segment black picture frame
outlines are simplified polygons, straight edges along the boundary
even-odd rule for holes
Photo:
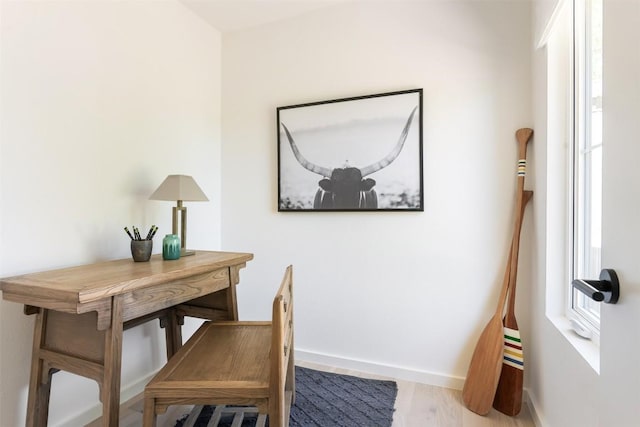
[[[422,88],[277,107],[278,149],[278,211],[424,211],[423,182],[423,151]]]

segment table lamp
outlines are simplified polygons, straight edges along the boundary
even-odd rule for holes
[[[180,236],[181,242],[181,256],[193,255],[195,252],[186,250],[186,237],[187,209],[183,204],[184,201],[208,201],[208,199],[192,177],[187,175],[169,175],[149,198],[151,200],[177,201],[177,206],[173,207],[172,222],[172,234],[178,234],[178,214],[181,218]]]

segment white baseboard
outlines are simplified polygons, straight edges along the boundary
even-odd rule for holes
[[[56,427],[72,427],[83,426],[90,423],[98,418],[102,416],[102,403],[98,403],[80,412],[72,415],[70,417],[51,426]],[[145,386],[157,372],[153,372],[129,384],[121,389],[121,404],[126,402],[144,391]]]
[[[383,364],[367,361],[326,354],[299,349],[295,349],[295,354],[296,360],[332,367],[357,371],[396,379],[409,381],[458,390],[462,390],[465,378],[445,375],[397,366]],[[523,389],[523,401],[528,407],[534,423],[536,427],[545,427],[546,425],[536,409],[536,404],[529,396],[527,388]]]
[[[544,417],[542,415],[537,409],[538,407],[536,399],[525,390],[528,406],[534,423],[536,427],[546,427],[548,424],[544,421]]]
[[[464,378],[445,375],[403,367],[355,359],[309,351],[300,349],[295,349],[296,360],[305,361],[338,368],[347,369],[408,381],[421,383],[454,389],[461,390],[464,383]]]

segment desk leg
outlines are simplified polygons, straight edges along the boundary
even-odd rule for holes
[[[102,423],[104,427],[118,427],[119,423],[120,390],[121,374],[122,343],[123,331],[123,323],[122,319],[123,311],[123,298],[121,294],[112,298],[111,326],[105,332],[104,365],[104,374],[100,391],[103,408],[103,412]]]
[[[51,381],[52,372],[44,372],[45,368],[45,364],[40,357],[40,350],[43,346],[46,326],[46,321],[48,310],[44,309],[40,309],[36,316],[32,352],[32,357],[28,398],[26,425],[28,427],[46,427],[48,419],[48,411]]]
[[[235,321],[239,320],[238,317],[237,296],[236,291],[236,285],[240,282],[239,273],[240,266],[230,267],[229,273],[230,277],[230,281],[229,288],[226,290],[227,294],[227,309],[230,319]]]
[[[182,338],[181,327],[184,323],[184,317],[178,315],[176,309],[169,309],[166,317],[162,318],[160,322],[161,327],[165,329],[166,344],[167,360],[170,360],[173,355],[179,350],[182,345]]]
[[[237,321],[239,316],[238,315],[237,301],[236,292],[236,285],[232,283],[226,291],[227,293],[227,310],[230,320]]]

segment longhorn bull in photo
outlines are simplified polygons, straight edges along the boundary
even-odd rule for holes
[[[378,199],[374,187],[376,183],[375,179],[365,177],[379,171],[392,163],[399,155],[404,145],[413,119],[418,107],[416,106],[411,112],[398,141],[389,154],[382,159],[368,166],[361,168],[352,167],[348,165],[332,169],[314,164],[307,160],[300,152],[294,140],[286,126],[281,123],[296,160],[306,169],[323,177],[318,183],[320,188],[316,192],[314,200],[314,209],[378,209]]]

